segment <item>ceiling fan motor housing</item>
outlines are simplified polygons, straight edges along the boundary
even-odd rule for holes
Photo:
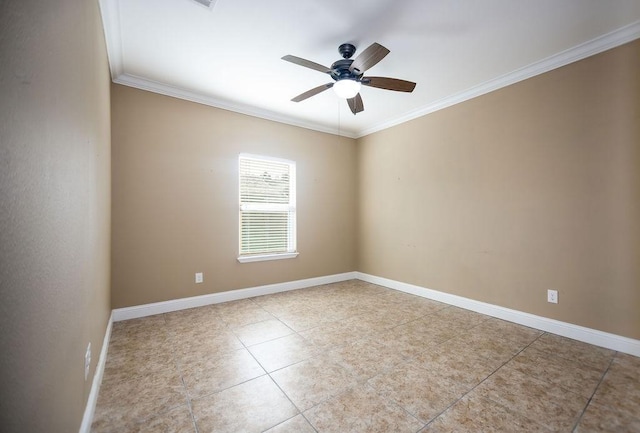
[[[349,68],[354,61],[351,59],[342,59],[335,62],[331,65],[331,71],[330,75],[336,81],[344,79],[351,79],[356,80],[363,75],[361,74],[356,74],[350,71]]]
[[[349,68],[353,62],[353,60],[349,58],[355,54],[356,48],[353,44],[347,43],[343,43],[337,48],[343,59],[334,62],[331,66],[331,77],[336,81],[347,79],[357,80],[364,74],[356,74],[349,70]]]

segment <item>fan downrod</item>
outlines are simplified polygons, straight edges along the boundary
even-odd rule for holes
[[[356,47],[352,44],[348,43],[344,43],[339,46],[338,49],[339,52],[344,59],[348,59],[352,57],[356,51]]]

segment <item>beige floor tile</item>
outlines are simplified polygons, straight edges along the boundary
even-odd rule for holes
[[[302,298],[302,293],[305,290],[295,290],[293,291],[283,292],[260,296],[252,298],[251,300],[266,310],[274,314],[278,311],[287,311],[290,309],[302,306],[305,302]]]
[[[110,339],[109,348],[109,353],[120,356],[130,355],[135,356],[141,355],[148,351],[170,351],[170,347],[166,325],[162,316],[150,316],[150,317],[117,322],[114,323]]]
[[[637,412],[638,417],[634,417],[622,412],[615,411],[610,408],[601,406],[592,402],[587,408],[574,432],[575,433],[635,433],[640,432],[640,414]]]
[[[363,339],[333,350],[329,353],[329,357],[339,365],[343,367],[353,375],[358,381],[365,381],[383,371],[384,371],[406,360],[396,351],[372,339]]]
[[[575,340],[547,333],[546,333],[532,343],[530,347],[553,354],[557,356],[587,364],[599,369],[604,372],[609,365],[615,353],[611,350],[595,346]]]
[[[309,309],[311,308],[306,301],[298,300],[289,300],[282,304],[280,304],[275,301],[270,301],[264,304],[260,304],[264,309],[275,317],[279,319],[286,316],[294,316],[301,310]]]
[[[167,334],[170,340],[190,338],[196,338],[204,331],[221,331],[227,329],[228,325],[215,312],[211,306],[207,306],[168,313],[166,314],[166,324]]]
[[[587,403],[588,399],[559,387],[519,372],[506,366],[500,369],[476,388],[473,393],[492,400],[528,418],[536,420],[554,431],[570,431],[574,426]]]
[[[403,432],[412,433],[418,430],[423,424],[398,406],[382,398],[370,386],[362,385],[332,398],[309,410],[304,413],[311,423],[319,432],[328,433],[342,433],[347,432],[352,433],[365,432],[370,433]]]
[[[399,325],[386,332],[379,334],[380,342],[399,353],[404,357],[408,358],[416,356],[425,351],[455,335],[456,331],[453,329],[446,329],[442,323],[437,323],[433,322],[427,323],[421,320],[415,320],[413,321]]]
[[[310,358],[318,354],[319,350],[310,342],[297,334],[293,334],[276,339],[249,347],[248,349],[267,372],[271,372],[288,366]]]
[[[449,306],[440,302],[435,301],[407,293],[392,290],[384,292],[375,300],[379,302],[382,300],[396,304],[396,308],[404,314],[411,320],[427,315],[432,314],[440,310]]]
[[[600,370],[588,365],[556,356],[533,348],[527,348],[515,357],[508,365],[510,367],[523,373],[562,387],[568,390],[588,398],[592,396],[598,384],[602,378],[603,374]]]
[[[131,345],[125,348],[121,347],[110,347],[108,351],[104,375],[105,380],[115,380],[120,381],[146,372],[170,370],[177,371],[177,368],[171,345],[167,342],[162,344],[148,345]]]
[[[250,346],[288,335],[295,332],[285,325],[280,320],[274,319],[264,321],[250,324],[239,327],[233,327],[232,330],[245,346]]]
[[[305,300],[304,304],[304,308],[308,308],[312,310],[318,311],[322,311],[331,312],[329,313],[332,317],[336,317],[338,319],[344,316],[341,314],[335,314],[335,312],[330,310],[330,309],[336,302],[327,296],[323,297],[316,297],[310,298]]]
[[[200,337],[192,339],[174,340],[173,345],[174,356],[181,369],[186,367],[195,368],[206,369],[209,362],[209,355],[236,351],[244,347],[238,338],[229,330],[218,331],[204,329]]]
[[[297,407],[303,411],[356,384],[356,380],[347,370],[333,362],[324,356],[318,356],[273,372],[271,376]]]
[[[299,332],[300,335],[309,341],[315,346],[321,349],[328,350],[345,345],[366,337],[367,332],[361,328],[349,324],[342,321],[338,321],[332,323],[316,327],[306,331]]]
[[[404,322],[412,320],[415,320],[415,317],[406,318],[402,317],[403,308],[403,304],[394,299],[383,296],[379,296],[363,300],[359,303],[362,307],[376,314],[386,314],[390,316],[396,317]]]
[[[613,362],[596,391],[592,401],[601,405],[606,406],[631,416],[640,417],[640,371],[632,363],[621,361]]]
[[[109,346],[110,352],[115,353],[123,353],[131,351],[139,351],[152,350],[159,347],[170,345],[167,332],[159,332],[150,333],[149,332],[136,335],[118,336],[118,334],[112,334]]]
[[[491,318],[468,330],[468,334],[478,334],[488,336],[498,340],[502,340],[504,339],[516,342],[523,347],[531,343],[544,333],[538,330],[520,325],[495,318]]]
[[[525,347],[520,343],[504,339],[497,339],[491,336],[470,333],[458,336],[448,342],[453,347],[465,348],[473,350],[479,355],[493,362],[504,363],[511,359]]]
[[[467,386],[470,389],[478,384],[501,366],[502,362],[485,358],[478,353],[473,347],[452,343],[453,339],[446,342],[422,353],[415,357],[415,361],[431,375],[445,378]]]
[[[336,319],[332,316],[327,314],[320,310],[309,307],[303,307],[294,311],[282,314],[278,316],[279,320],[292,329],[299,332],[307,330],[336,321]]]
[[[206,369],[197,368],[186,366],[181,370],[187,391],[191,398],[196,398],[204,396],[241,383],[259,376],[266,374],[264,370],[246,349],[241,349],[233,352],[227,352],[223,354],[217,354],[213,353],[206,358]]]
[[[453,306],[449,306],[435,312],[433,316],[440,318],[445,319],[450,323],[455,323],[467,329],[476,326],[488,319],[490,317],[472,311]]]
[[[106,380],[101,386],[92,428],[97,431],[104,431],[110,429],[121,430],[128,425],[135,425],[145,422],[155,415],[166,412],[170,409],[187,403],[186,394],[182,382],[178,373],[174,371],[162,371],[139,375],[124,381]]]
[[[338,320],[342,320],[349,317],[356,315],[362,314],[360,306],[358,302],[352,299],[346,299],[341,296],[324,305],[322,308],[329,312]]]
[[[185,344],[190,342],[197,343],[210,338],[225,335],[231,335],[230,327],[225,323],[219,320],[207,320],[197,322],[180,324],[180,327],[170,328],[167,333],[169,342],[173,345],[178,344]]]
[[[166,325],[164,315],[155,315],[151,316],[123,321],[113,322],[112,331],[110,344],[116,344],[119,339],[136,338],[134,339],[153,338],[156,336],[164,336],[166,331]]]
[[[469,328],[465,321],[456,321],[440,315],[437,312],[433,314],[425,316],[417,321],[423,324],[428,333],[437,337],[438,341],[442,342],[461,335],[466,335]]]
[[[350,293],[354,294],[360,298],[368,296],[375,296],[389,292],[390,290],[384,287],[374,284],[359,280],[349,280],[341,283],[344,288]]]
[[[275,317],[252,300],[246,299],[244,300],[234,301],[215,305],[217,313],[224,322],[231,326],[236,327],[272,319]]]
[[[195,433],[195,426],[193,418],[189,410],[188,406],[180,406],[171,410],[166,413],[160,414],[150,419],[139,425],[133,427],[130,431],[137,433]]]
[[[316,433],[316,431],[302,415],[297,415],[270,429],[264,433]]]
[[[640,371],[640,357],[635,356],[618,352],[615,356],[613,360],[613,368],[622,368],[635,371]]]
[[[436,313],[444,308],[443,305],[434,301],[424,302],[425,300],[421,302],[414,302],[410,304],[402,304],[399,308],[400,314],[404,317],[408,319],[416,319],[431,315]]]
[[[365,334],[372,335],[389,330],[402,323],[396,316],[366,313],[353,316],[343,320],[343,323],[351,325],[364,331]]]
[[[490,400],[475,396],[468,395],[463,398],[427,426],[421,433],[447,433],[470,432],[502,432],[506,433],[519,432],[531,433],[536,432],[550,432],[554,431],[508,409]]]
[[[214,394],[192,401],[192,408],[196,423],[199,432],[227,432],[232,433],[241,432],[246,433],[261,432],[278,424],[300,413],[268,376],[263,376]]]
[[[188,405],[185,404],[174,408],[166,412],[155,415],[139,423],[131,423],[124,425],[110,425],[92,426],[91,433],[121,433],[125,432],[130,433],[196,433],[194,421],[191,415]]]
[[[468,387],[439,376],[430,374],[416,360],[396,366],[393,370],[380,374],[367,382],[384,397],[395,402],[424,423],[428,422],[454,403],[468,391]]]

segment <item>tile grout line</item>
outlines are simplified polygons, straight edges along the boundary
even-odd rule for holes
[[[474,386],[468,391],[442,411],[435,416],[427,423],[425,427],[429,426],[431,424],[439,417],[446,412],[452,407],[472,392],[483,383],[493,376],[497,371],[501,369],[510,362],[517,356],[530,346],[541,337],[544,333],[539,335],[532,341],[516,353],[506,361],[497,368],[490,374]],[[490,399],[488,399],[503,407],[503,405]]]
[[[379,372],[373,376],[363,381],[357,381],[357,384],[344,390],[337,394],[329,397],[316,404],[307,410],[311,409],[319,405],[332,398],[350,391],[356,386],[368,386],[381,398],[385,401],[408,415],[422,425],[417,431],[424,429],[430,422],[424,422],[416,415],[392,399],[386,397],[368,383],[370,379],[393,369],[397,367],[397,365],[391,366]],[[419,316],[409,320],[398,323],[390,328],[384,330],[383,333],[394,329],[400,326],[419,321],[429,316],[435,315],[439,312],[453,306],[446,306]],[[436,344],[436,346],[444,343],[458,337],[457,335],[446,339]],[[404,363],[412,361],[412,356],[408,357],[401,355]],[[472,329],[486,321],[492,319],[488,317],[479,323],[469,328]],[[385,296],[381,293],[374,296]],[[357,341],[363,340],[367,338],[363,338]],[[514,357],[520,353],[519,351]],[[434,419],[440,415],[439,413]],[[398,302],[400,305],[402,302]],[[505,362],[505,364],[511,360]],[[456,400],[455,404],[459,400]],[[540,337],[539,335],[536,340]],[[502,367],[501,365],[498,369]]]
[[[362,385],[369,386],[371,385],[367,385],[366,380],[362,382],[357,380],[356,379],[356,384],[345,389],[336,394],[328,396],[327,398],[323,399],[304,411],[300,410],[300,408],[295,404],[284,390],[280,386],[277,382],[271,375],[274,372],[282,370],[291,366],[296,365],[314,357],[318,356],[320,352],[312,357],[307,359],[300,360],[291,364],[269,372],[264,367],[250,351],[248,347],[246,347],[249,352],[254,358],[262,367],[267,373],[267,374],[276,385],[289,400],[299,412],[299,413],[317,433],[317,430],[304,413],[305,412],[314,408],[320,405],[333,398],[351,391],[356,387]],[[300,334],[300,332],[305,332],[309,330],[319,328],[323,326],[329,326],[333,324],[337,323],[346,319],[360,315],[364,315],[368,313],[363,313],[352,315],[333,321],[318,325],[318,326],[305,329],[301,331],[297,331],[291,327],[287,325],[275,314],[265,309],[269,313],[300,337],[307,341],[314,346],[316,346],[315,344]],[[409,412],[406,409],[394,402],[389,401],[383,397],[374,389],[377,395],[378,395],[386,401],[392,404],[397,407],[401,410],[406,413],[417,421],[422,424],[418,431],[425,427],[426,424]],[[405,322],[408,323],[415,320],[418,320],[425,316],[421,316],[418,318]],[[379,293],[372,296],[382,296],[382,293]],[[283,423],[288,420],[285,420],[280,423],[276,425],[278,425]],[[359,341],[366,338],[362,338],[355,341]],[[272,340],[268,340],[271,341],[277,339],[276,337]],[[396,325],[397,327],[403,323]],[[351,376],[352,374],[346,370]],[[283,338],[282,336],[277,338]],[[276,427],[273,426],[269,428]]]
[[[575,432],[578,426],[597,391],[604,380],[605,377],[609,371],[613,363],[615,358],[619,352],[616,351],[609,362],[607,367],[601,377],[597,385],[594,389],[592,393],[580,414],[577,419],[571,431]]]
[[[263,370],[265,374],[257,377],[268,376],[271,381],[282,393],[298,412],[299,413],[273,426],[268,427],[265,431],[266,431],[291,419],[298,415],[302,415],[309,424],[315,429],[304,415],[298,406],[293,402],[289,396],[280,386],[271,375],[272,372],[269,372],[265,366],[259,361],[251,351],[249,347],[286,337],[288,335],[278,337],[248,346],[239,338],[236,332],[231,329],[231,332],[236,336],[243,347]],[[293,331],[291,335],[295,334],[304,339],[297,331],[282,321],[279,316],[268,310],[261,305],[252,298],[248,299],[259,308],[272,316],[276,320]],[[239,383],[224,389],[229,389],[252,380],[257,379],[255,378]],[[245,325],[263,322],[264,321],[253,322]],[[224,390],[220,390],[215,393],[223,391]],[[265,319],[269,321],[273,319]]]
[[[184,378],[184,374],[181,367],[181,363],[179,363],[175,348],[173,344],[170,344],[171,352],[174,364],[177,371],[179,375],[185,395],[189,412],[191,418],[191,422],[194,428],[194,433],[199,433],[199,429],[195,419],[195,416],[193,412],[192,401],[190,394],[187,388],[185,379]],[[169,339],[169,325],[166,318],[167,318],[166,313],[162,313],[163,321],[165,325],[165,332],[168,341]]]
[[[470,392],[471,390],[466,393],[445,409],[430,420],[426,422],[422,421],[416,414],[414,414],[394,400],[383,395],[374,387],[368,383],[371,379],[394,369],[399,365],[403,363],[408,363],[413,361],[415,357],[400,355],[403,359],[403,362],[382,370],[373,376],[361,382],[361,385],[369,386],[381,398],[388,403],[398,408],[423,425],[416,431],[418,432],[426,427],[434,420]],[[388,331],[407,324],[421,320],[429,316],[436,315],[437,313],[450,307],[450,306],[433,311],[410,320],[409,321],[400,323],[388,329]],[[460,335],[457,335],[441,341],[432,347],[436,347],[454,339]],[[491,319],[489,316],[488,318],[473,326],[467,329],[472,329]],[[513,358],[511,358],[498,368],[499,369]],[[531,344],[541,336],[539,336],[529,344]],[[517,352],[514,356],[515,357],[521,352]],[[385,345],[382,341],[381,344]],[[425,351],[429,349],[428,347]]]
[[[277,382],[271,375],[271,374],[262,364],[249,349],[249,348],[240,338],[236,336],[243,346],[260,367],[265,371],[265,375],[268,376],[271,381],[282,393],[292,405],[299,413],[278,423],[269,427],[265,430],[263,432],[273,428],[293,418],[298,415],[301,415],[314,430],[317,433],[316,429],[306,417],[297,405],[292,401],[290,397],[280,386]],[[279,317],[278,317],[264,308],[252,299],[252,301],[262,309],[270,314],[277,320],[281,323],[286,326],[297,334],[297,332],[282,322]],[[267,341],[272,341],[276,339],[276,338],[273,339]],[[305,337],[299,336],[303,339]],[[262,344],[261,342],[256,344]]]

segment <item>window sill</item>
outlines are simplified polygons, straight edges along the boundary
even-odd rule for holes
[[[241,263],[246,263],[262,261],[278,260],[285,259],[290,259],[295,258],[299,255],[298,251],[293,253],[281,253],[273,254],[253,255],[241,256],[236,259]]]

